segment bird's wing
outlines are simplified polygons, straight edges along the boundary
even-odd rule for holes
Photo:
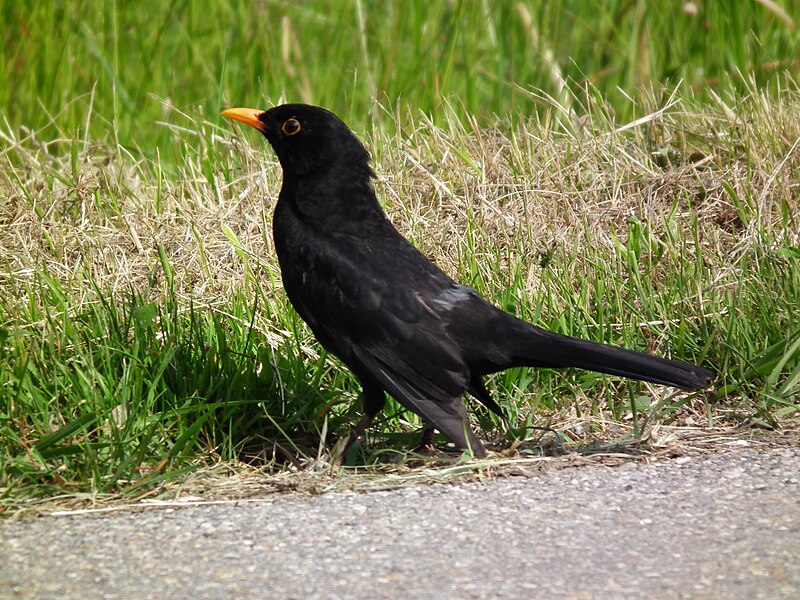
[[[303,294],[296,294],[299,312],[309,323],[320,341],[352,367],[354,363],[373,377],[400,403],[433,424],[443,433],[462,446],[481,452],[482,446],[469,429],[466,410],[461,399],[469,384],[469,372],[459,347],[447,332],[446,324],[434,299],[454,283],[438,272],[431,272],[426,264],[422,273],[414,273],[421,268],[414,255],[407,256],[400,252],[389,261],[370,259],[328,246],[307,264]]]
[[[403,367],[397,368],[397,355],[392,353],[373,352],[356,346],[355,352],[361,362],[400,404],[418,414],[431,423],[461,448],[468,448],[478,456],[486,455],[482,444],[471,430],[466,409],[461,399],[461,394],[455,395],[443,394],[441,389],[429,382],[419,385],[420,379],[415,377],[413,372]]]

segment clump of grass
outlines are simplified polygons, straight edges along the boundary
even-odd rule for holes
[[[798,416],[800,345],[797,311],[800,285],[800,196],[798,192],[800,96],[793,86],[774,101],[755,89],[737,105],[718,97],[713,105],[699,105],[690,98],[643,96],[635,125],[620,125],[603,103],[587,102],[582,120],[574,119],[574,105],[555,105],[547,116],[498,121],[488,129],[453,112],[441,126],[422,114],[394,113],[392,135],[378,130],[365,139],[375,155],[379,194],[396,225],[445,270],[511,312],[553,330],[705,364],[720,374],[715,388],[695,396],[579,371],[513,370],[494,377],[490,384],[509,417],[506,423],[477,412],[478,423],[502,448],[532,425],[548,424],[571,439],[590,439],[641,430],[649,418],[676,422],[702,415],[706,425],[754,422],[774,427]],[[285,300],[271,243],[270,219],[280,181],[280,170],[260,139],[235,137],[198,118],[190,127],[169,130],[173,144],[182,148],[183,165],[171,168],[77,136],[56,152],[30,139],[12,139],[3,155],[0,188],[8,201],[0,209],[0,466],[0,485],[7,503],[23,497],[61,493],[136,493],[223,458],[300,467],[335,437],[346,433],[359,408],[355,380],[319,348]],[[412,445],[405,436],[420,423],[394,406],[372,429],[372,445]]]

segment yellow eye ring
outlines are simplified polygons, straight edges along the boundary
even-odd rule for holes
[[[285,135],[290,136],[295,135],[300,132],[302,128],[300,123],[297,119],[293,118],[289,118],[282,124],[281,130]]]

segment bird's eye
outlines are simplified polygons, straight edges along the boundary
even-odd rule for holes
[[[290,136],[295,135],[301,131],[301,124],[297,119],[293,118],[289,118],[282,124],[281,130],[285,135]]]

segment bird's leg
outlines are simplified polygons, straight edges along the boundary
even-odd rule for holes
[[[432,448],[433,446],[433,440],[435,432],[435,428],[432,424],[426,423],[423,427],[420,441],[417,447],[413,451],[417,453],[423,452]]]
[[[382,409],[385,403],[385,394],[382,388],[376,385],[372,385],[368,383],[362,383],[362,399],[365,414],[351,431],[348,437],[337,442],[332,453],[332,458],[333,462],[340,462],[347,454],[352,446],[357,440]]]
[[[348,453],[353,444],[355,443],[364,431],[374,419],[377,413],[373,414],[365,414],[351,431],[347,438],[344,438],[337,443],[332,453],[333,462],[341,461]]]

